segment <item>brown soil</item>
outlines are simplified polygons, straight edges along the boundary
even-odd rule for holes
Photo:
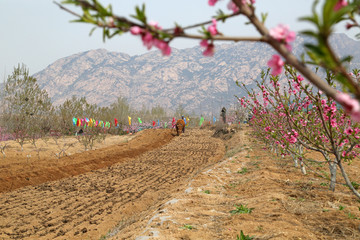
[[[213,138],[214,130],[187,129],[185,133],[178,137],[173,137],[174,133],[164,130],[147,130],[137,135],[129,142],[96,150],[73,154],[63,158],[31,161],[31,167],[19,167],[26,164],[26,157],[13,164],[18,167],[13,167],[7,162],[8,174],[1,171],[0,178],[12,176],[9,181],[20,182],[22,174],[34,172],[47,176],[57,175],[59,180],[32,185],[5,192],[0,195],[0,239],[134,239],[138,240],[159,239],[236,239],[241,230],[255,239],[360,239],[359,203],[346,187],[338,185],[335,193],[328,191],[326,186],[327,181],[311,173],[306,176],[301,175],[300,170],[293,167],[289,159],[282,159],[266,150],[249,135],[250,129],[233,133],[230,139],[221,134],[220,138]],[[147,145],[154,145],[135,157],[123,153]],[[252,213],[241,213],[235,210],[241,206],[252,209]],[[349,171],[352,176],[356,176],[357,165]],[[80,168],[89,173],[75,172]],[[73,171],[80,175],[70,177]],[[36,178],[36,174],[30,175],[29,179]],[[9,149],[8,157],[14,149]],[[66,171],[67,175],[57,174]],[[93,170],[103,166],[108,166],[97,170]]]
[[[20,151],[20,145],[12,141],[7,142],[9,151],[6,151],[6,157],[0,161],[0,192],[9,191],[29,185],[34,185],[63,178],[77,175],[110,166],[116,163],[123,162],[136,157],[143,153],[160,147],[169,142],[174,136],[170,129],[162,131],[142,131],[136,134],[136,138],[134,140],[135,135],[119,136],[108,137],[105,142],[97,143],[93,149],[101,148],[94,151],[88,151],[84,152],[84,146],[74,137],[68,137],[64,139],[60,139],[56,142],[52,139],[48,139],[44,141],[39,140],[36,149],[32,144],[28,143],[25,145],[23,151]],[[55,156],[63,149],[67,149],[66,156],[59,159]],[[127,142],[132,139],[130,143]]]

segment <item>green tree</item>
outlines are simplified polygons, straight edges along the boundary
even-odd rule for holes
[[[23,145],[26,140],[34,140],[34,145],[36,139],[49,132],[51,125],[51,117],[53,114],[54,109],[52,105],[51,100],[45,90],[41,90],[37,83],[37,80],[33,77],[29,76],[29,71],[24,64],[20,66],[20,63],[14,70],[12,74],[8,76],[2,95],[3,113],[1,116],[2,125],[8,133],[13,134],[18,143],[20,144],[23,150]]]
[[[113,115],[113,117],[115,117],[120,121],[118,122],[124,123],[126,122],[128,118],[126,118],[130,115],[132,111],[128,102],[126,98],[120,96],[120,97],[117,98],[116,102],[112,103],[110,106],[110,111]]]
[[[158,105],[154,107],[151,110],[151,114],[154,120],[157,119],[165,119],[166,115],[166,110],[162,107]]]
[[[99,114],[99,109],[97,105],[88,103],[85,97],[77,98],[76,96],[72,96],[72,98],[67,100],[57,108],[57,112],[58,116],[57,123],[58,128],[57,130],[65,134],[72,134],[76,131],[76,127],[73,125],[72,120],[74,117],[79,118],[86,118],[84,117],[93,118],[97,118]]]

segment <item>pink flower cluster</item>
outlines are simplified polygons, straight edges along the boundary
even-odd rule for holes
[[[130,28],[130,32],[134,35],[140,35],[143,42],[144,46],[146,46],[149,51],[153,46],[157,47],[161,51],[164,56],[169,56],[171,53],[171,49],[169,45],[166,41],[158,39],[151,33],[145,29],[141,28],[137,26],[134,26]],[[159,27],[157,22],[151,22],[149,25],[153,26],[156,29],[161,29],[161,27]]]
[[[207,39],[203,39],[200,43],[200,46],[205,48],[205,50],[203,53],[204,56],[213,56],[214,54],[215,50],[213,42]],[[208,29],[207,29],[211,36],[214,36],[220,33],[218,31],[217,28],[217,23],[216,19],[212,19],[212,25],[209,26]]]
[[[274,54],[270,60],[268,61],[267,65],[271,68],[272,68],[271,74],[275,76],[281,74],[283,65],[284,65],[284,62],[279,55],[275,54]]]
[[[289,28],[287,25],[279,24],[277,27],[270,29],[269,33],[271,37],[282,43],[284,43],[288,50],[291,51],[291,46],[289,43],[294,41],[296,36],[295,32],[289,30]],[[283,65],[284,65],[284,62],[279,55],[276,54],[272,56],[272,57],[267,63],[270,68],[272,68],[272,70],[271,74],[273,75],[277,75],[281,74]]]
[[[279,24],[277,27],[270,29],[269,33],[271,37],[272,37],[278,41],[284,43],[288,49],[290,52],[291,50],[291,46],[289,43],[294,41],[296,37],[296,33],[294,31],[290,31],[289,26],[287,25]]]
[[[347,113],[349,113],[353,120],[359,122],[360,120],[360,105],[358,100],[354,99],[348,94],[342,93],[338,93],[336,96],[335,100],[339,102],[344,108]]]

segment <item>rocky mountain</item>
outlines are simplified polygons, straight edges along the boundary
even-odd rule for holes
[[[137,108],[144,106],[149,108],[158,105],[168,109],[173,109],[182,104],[187,112],[195,111],[204,113],[213,111],[217,112],[223,106],[227,106],[236,102],[234,95],[240,96],[243,94],[235,82],[239,81],[251,86],[254,79],[259,78],[260,69],[266,69],[266,64],[274,51],[264,43],[241,43],[217,45],[215,56],[210,58],[202,56],[202,49],[198,47],[180,50],[174,49],[170,57],[164,57],[157,51],[151,51],[142,55],[130,56],[124,53],[110,52],[103,49],[92,50],[72,55],[58,60],[34,75],[37,79],[41,88],[46,89],[55,104],[60,104],[73,95],[80,97],[85,96],[90,103],[96,103],[101,106],[109,105],[119,96],[127,98],[131,106]],[[337,53],[343,56],[348,55],[354,55],[352,66],[360,66],[360,42],[351,39],[344,34],[335,34],[331,41]],[[293,46],[295,54],[300,55],[303,50],[303,44],[307,40],[299,36]]]

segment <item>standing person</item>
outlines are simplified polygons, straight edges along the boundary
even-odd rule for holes
[[[183,116],[181,117],[184,122],[185,125],[184,126],[182,130],[183,134],[185,131],[185,127],[187,123],[187,121],[185,117]]]
[[[224,123],[226,123],[226,109],[224,106],[221,111],[221,114],[220,114]]]

